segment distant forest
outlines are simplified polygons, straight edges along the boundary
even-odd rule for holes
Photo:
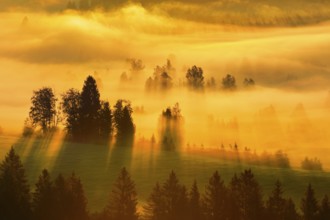
[[[181,184],[177,175],[172,171],[163,183],[157,182],[151,192],[149,198],[145,204],[139,204],[135,184],[127,170],[123,167],[109,193],[107,205],[100,212],[92,213],[88,211],[87,200],[81,180],[73,173],[67,177],[59,174],[54,180],[47,170],[43,170],[32,191],[27,181],[25,170],[18,155],[12,147],[0,165],[0,213],[1,219],[18,220],[136,220],[246,220],[262,220],[266,219],[273,220],[330,220],[330,208],[329,199],[326,194],[321,200],[316,198],[313,187],[309,183],[297,209],[291,198],[285,197],[283,187],[279,181],[274,182],[274,188],[270,195],[263,195],[261,187],[250,169],[233,176],[230,182],[226,185],[217,171],[212,174],[204,191],[200,192],[197,182],[193,182],[191,188]]]

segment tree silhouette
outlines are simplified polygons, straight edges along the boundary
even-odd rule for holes
[[[202,90],[204,87],[204,80],[203,71],[201,67],[198,67],[194,65],[195,66],[193,66],[187,70],[186,76],[187,82],[189,87],[193,89]]]
[[[235,77],[229,74],[227,74],[222,80],[222,88],[225,90],[235,90],[236,88],[236,81]]]
[[[243,82],[243,84],[246,88],[250,88],[255,86],[255,81],[251,78],[245,78]]]
[[[111,111],[109,102],[102,102],[100,112],[100,137],[106,140],[107,139],[111,136],[112,130],[112,113]]]
[[[94,138],[98,136],[99,129],[99,112],[101,108],[100,96],[95,79],[91,76],[88,76],[84,83],[84,85],[81,93],[80,110],[80,123],[81,133],[82,137],[86,137],[88,139]]]
[[[34,216],[36,220],[57,220],[53,217],[56,216],[55,209],[55,197],[53,185],[50,175],[47,170],[43,170],[41,175],[40,175],[37,183],[36,184],[36,188],[34,193],[33,194],[33,206]]]
[[[188,216],[190,220],[201,220],[202,218],[202,213],[201,206],[200,195],[196,181],[195,180],[191,188],[188,199],[188,207],[189,213],[188,211]]]
[[[81,104],[80,93],[78,90],[71,88],[73,89],[69,89],[66,93],[62,94],[62,100],[61,104],[64,115],[66,120],[65,125],[68,133],[71,137],[76,138],[80,135],[80,106]]]
[[[234,176],[231,182],[231,198],[237,209],[237,214],[239,217],[239,219],[244,219],[249,220],[260,219],[263,217],[264,211],[261,192],[260,187],[251,170],[246,170],[238,177]]]
[[[325,195],[322,200],[319,212],[319,220],[323,220],[330,219],[330,208],[329,199],[327,195]]]
[[[165,216],[165,209],[163,196],[163,192],[161,187],[159,183],[157,182],[152,192],[149,197],[147,205],[144,207],[144,211],[146,219],[151,220],[163,220]]]
[[[275,184],[275,187],[268,199],[266,203],[267,218],[271,220],[279,220],[284,218],[285,211],[286,205],[286,201],[282,196],[283,192],[281,183],[277,180]]]
[[[57,99],[56,99],[52,89],[48,87],[43,88],[36,91],[33,91],[33,95],[31,99],[32,104],[30,108],[29,116],[33,125],[37,126],[39,125],[44,133],[46,133],[51,127],[56,125],[56,103]]]
[[[175,173],[172,171],[167,179],[162,186],[162,187],[157,183],[152,192],[149,198],[147,206],[145,208],[146,218],[152,220],[176,220],[187,219],[187,215],[188,201],[187,194],[185,186],[180,184]]]
[[[76,220],[88,220],[87,203],[86,196],[85,198],[83,187],[80,179],[73,173],[72,174],[68,179],[68,184],[70,195],[70,212],[69,219]]]
[[[169,60],[168,59],[166,65],[162,66],[156,66],[154,70],[153,77],[149,77],[146,82],[145,84],[145,88],[148,90],[158,90],[163,91],[169,89],[173,86],[172,79],[172,78],[175,73],[175,69],[172,65],[171,61]]]
[[[137,201],[137,194],[135,189],[135,185],[126,169],[127,168],[123,168],[120,173],[115,183],[110,195],[110,199],[108,205],[106,209],[106,214],[108,217],[108,219],[125,220],[138,220],[138,214],[136,209]]]
[[[226,219],[226,206],[227,194],[227,190],[222,179],[221,178],[218,172],[219,171],[216,171],[209,180],[209,182],[206,188],[205,194],[203,200],[203,204],[205,212],[206,218],[206,219],[211,220],[217,220]]]
[[[285,206],[284,215],[282,219],[285,220],[299,220],[300,218],[300,217],[297,212],[295,206],[295,205],[291,198],[290,198],[286,200]]]
[[[302,219],[305,220],[317,220],[319,207],[318,206],[318,202],[316,198],[315,199],[314,191],[311,185],[312,184],[309,184],[305,192],[305,196],[302,198],[301,203]]]
[[[54,219],[61,219],[84,220],[88,220],[88,214],[86,206],[87,204],[82,185],[80,179],[76,177],[74,173],[66,180],[60,173],[55,180],[54,189],[56,205],[55,206],[55,212]]]
[[[114,121],[116,129],[118,139],[122,139],[126,137],[133,137],[135,130],[135,126],[131,115],[133,111],[131,107],[130,102],[125,100],[118,100],[115,106],[113,107],[115,108],[114,113]]]
[[[31,217],[30,190],[26,178],[25,171],[19,157],[15,152],[13,148],[11,148],[0,165],[0,213],[1,219],[15,220],[19,220],[24,219],[29,220]]]
[[[183,118],[179,104],[180,103],[176,103],[173,108],[169,107],[167,108],[163,111],[159,121],[159,133],[161,141],[162,149],[167,150],[176,150],[180,145],[181,147],[183,137],[182,136],[182,132]]]

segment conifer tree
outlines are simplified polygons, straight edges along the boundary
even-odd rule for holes
[[[40,175],[37,183],[36,184],[36,188],[34,193],[33,194],[33,206],[34,216],[36,220],[56,220],[54,217],[56,213],[55,212],[55,197],[53,185],[50,175],[47,170],[43,170],[41,175]]]
[[[109,202],[106,209],[106,214],[108,217],[108,219],[125,220],[138,220],[138,215],[136,207],[137,203],[137,194],[135,189],[135,185],[126,169],[127,168],[123,168],[120,173],[115,183],[111,193]]]
[[[30,191],[29,185],[28,185],[24,169],[19,156],[18,156],[12,147],[0,165],[0,215],[1,219],[15,220],[19,220],[24,219],[29,220],[31,216]]]
[[[84,137],[88,139],[97,137],[99,133],[99,112],[101,108],[100,96],[95,79],[91,76],[88,76],[84,83],[84,85],[81,93],[80,110],[80,125],[81,133],[82,137]]]
[[[282,196],[283,192],[281,183],[278,181],[276,181],[274,190],[273,190],[266,203],[266,208],[268,219],[273,220],[278,220],[283,219],[285,210],[286,202],[286,201]]]
[[[329,200],[327,195],[325,195],[322,200],[320,208],[319,216],[319,220],[328,219],[330,219],[330,207]]]
[[[204,211],[205,209],[206,218],[209,220],[219,220],[226,219],[226,206],[227,190],[222,179],[221,178],[218,172],[219,171],[216,171],[209,180],[209,182],[207,186],[206,185],[206,190],[203,201]]]
[[[305,192],[305,196],[302,198],[301,203],[302,219],[305,220],[317,220],[319,207],[318,206],[318,202],[316,198],[315,197],[314,191],[311,185],[312,184],[309,184]]]
[[[200,195],[196,180],[194,181],[189,194],[189,198],[188,205],[189,215],[188,215],[190,220],[198,220],[202,219],[201,206]]]

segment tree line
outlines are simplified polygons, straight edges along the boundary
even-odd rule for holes
[[[123,167],[110,192],[108,202],[102,211],[95,213],[89,213],[87,205],[87,201],[81,180],[73,173],[66,178],[60,173],[54,180],[47,170],[43,170],[38,179],[32,192],[27,180],[25,171],[20,159],[12,147],[0,165],[0,215],[2,219],[15,220],[68,220],[136,220],[140,219],[159,220],[254,220],[262,219],[277,220],[330,220],[330,207],[329,200],[326,194],[320,202],[316,197],[314,190],[309,183],[300,203],[300,212],[298,212],[292,199],[284,196],[283,186],[279,181],[275,182],[273,190],[264,202],[262,190],[259,184],[251,170],[246,170],[239,174],[235,174],[227,185],[217,171],[213,173],[205,187],[205,192],[201,193],[195,180],[189,189],[181,183],[173,170],[162,184],[157,182],[153,188],[147,201],[139,210],[138,199],[135,184],[127,170]]]
[[[26,123],[24,133],[27,135],[31,133],[35,127],[40,127],[44,134],[45,133],[57,127],[58,123],[62,122],[65,126],[68,138],[73,140],[86,141],[99,139],[100,140],[108,140],[111,136],[116,135],[116,137],[121,139],[134,136],[135,126],[132,117],[132,109],[130,101],[126,100],[118,100],[112,109],[108,101],[100,100],[100,94],[95,80],[92,76],[88,76],[83,85],[82,91],[72,88],[61,95],[61,103],[57,103],[58,99],[56,98],[52,88],[46,87],[34,91],[31,100],[31,105],[29,115],[29,119]]]
[[[180,83],[192,90],[197,91],[203,91],[206,89],[215,90],[219,88],[225,91],[233,91],[237,89],[237,84],[236,79],[232,74],[228,74],[221,79],[220,84],[216,81],[218,80],[213,77],[206,80],[204,76],[204,72],[202,68],[195,65],[187,69],[185,76],[185,81]],[[146,80],[145,87],[149,91],[161,91],[169,89],[173,87],[173,79],[176,71],[172,64],[170,60],[167,60],[167,63],[163,66],[156,66],[154,69],[153,75]],[[251,78],[245,78],[243,81],[244,88],[253,88],[255,85],[255,81]]]

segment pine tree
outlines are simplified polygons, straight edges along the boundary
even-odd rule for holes
[[[87,201],[84,192],[82,184],[79,178],[73,173],[72,174],[68,180],[68,184],[70,196],[70,212],[68,213],[69,218],[67,219],[76,220],[87,220],[88,218],[87,205]]]
[[[30,192],[29,185],[28,185],[24,169],[19,156],[15,152],[15,151],[12,147],[0,165],[0,213],[1,219],[16,220],[26,219],[26,220],[30,219],[31,215]]]
[[[314,191],[311,185],[312,184],[309,184],[306,190],[304,198],[302,198],[301,203],[302,219],[307,220],[316,220],[318,215],[318,210],[319,210],[318,206],[318,202],[316,198],[315,199]]]
[[[81,93],[80,112],[80,123],[81,133],[82,137],[84,137],[88,139],[92,139],[98,137],[99,131],[99,112],[101,108],[100,96],[95,79],[91,76],[88,76],[84,83],[84,85]]]
[[[322,200],[319,214],[319,220],[323,220],[330,219],[330,207],[329,200],[327,195],[325,195]]]
[[[279,220],[283,219],[285,210],[286,202],[286,201],[282,196],[283,192],[281,183],[278,181],[276,181],[274,190],[273,190],[271,195],[269,197],[267,202],[266,203],[266,210],[268,215],[267,215],[269,220]]]
[[[160,220],[164,219],[165,214],[164,203],[163,192],[161,187],[159,183],[157,182],[150,196],[149,197],[147,205],[144,207],[144,211],[146,219],[151,220]]]
[[[113,189],[111,193],[110,198],[108,205],[106,209],[106,213],[109,219],[124,220],[138,220],[138,214],[136,209],[137,201],[137,194],[135,189],[135,185],[126,169],[127,168],[123,168],[120,173],[114,185]]]
[[[261,219],[263,217],[264,211],[262,196],[261,192],[260,187],[251,170],[246,170],[241,173],[240,177],[232,180],[232,189],[231,198],[234,198],[234,203],[237,209],[237,214],[240,219],[249,220]]]
[[[187,194],[185,186],[179,184],[179,180],[177,178],[176,174],[172,171],[169,176],[169,178],[165,181],[163,185],[164,207],[164,213],[165,211],[164,219],[169,220],[176,220],[186,219],[187,215],[187,205],[188,201]]]
[[[202,218],[201,207],[200,195],[196,181],[195,180],[191,188],[191,190],[189,196],[188,206],[189,214],[189,219],[192,220],[199,220]]]
[[[103,102],[102,105],[100,112],[100,137],[106,140],[107,139],[111,136],[112,132],[112,113],[110,107],[109,102]]]
[[[57,220],[54,218],[55,214],[55,201],[53,184],[51,180],[51,178],[47,170],[43,170],[41,175],[40,175],[37,183],[36,184],[36,188],[34,193],[33,194],[33,207],[34,215],[36,220]]]
[[[206,188],[205,197],[204,195],[203,204],[204,208],[207,219],[212,220],[217,220],[226,219],[226,206],[227,190],[222,179],[221,178],[218,172],[219,171],[216,171],[209,180],[209,182]]]
[[[291,198],[290,198],[286,200],[284,213],[283,220],[297,220],[301,219],[296,210],[295,205]]]
[[[123,139],[129,137],[129,138],[133,136],[135,131],[135,128],[131,114],[133,112],[129,101],[123,100],[118,100],[115,106],[113,107],[115,108],[114,113],[114,122],[116,129],[117,135],[117,139]]]

